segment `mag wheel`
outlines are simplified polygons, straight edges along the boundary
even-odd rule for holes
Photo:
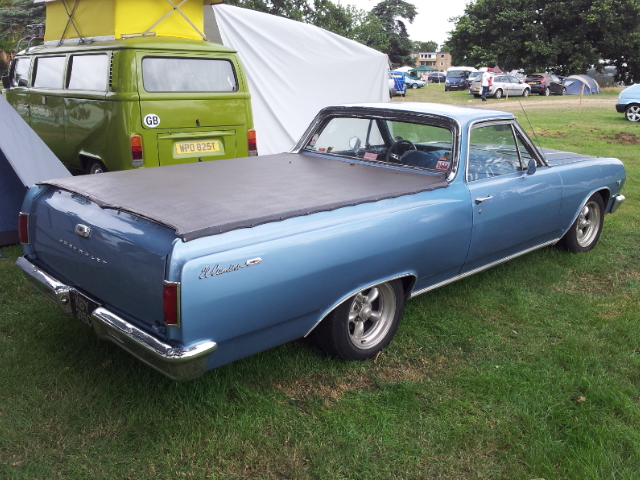
[[[640,121],[640,105],[630,105],[626,108],[625,113],[625,118],[629,121],[633,122],[637,122]]]
[[[576,253],[590,251],[596,244],[602,231],[604,216],[604,204],[600,194],[595,194],[589,198],[584,206],[579,213],[577,218],[560,242],[559,245],[569,251]]]
[[[344,360],[362,360],[372,358],[386,346],[390,343],[398,327],[404,305],[404,293],[400,280],[390,281],[363,290],[344,302],[328,315],[316,329],[314,335],[319,346],[328,353]]]

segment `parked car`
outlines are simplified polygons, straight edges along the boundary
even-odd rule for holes
[[[389,80],[390,96],[404,96],[406,92],[406,87],[404,73],[397,71],[389,71]]]
[[[412,79],[409,75],[405,74],[405,79],[404,79],[406,87],[409,88],[415,89],[423,87],[425,84],[425,82],[419,79]]]
[[[428,81],[432,83],[444,83],[446,80],[446,74],[442,72],[433,72],[428,74]]]
[[[456,90],[466,90],[469,86],[468,78],[470,73],[468,70],[451,70],[446,73],[445,87],[445,91]]]
[[[535,74],[526,75],[525,82],[531,87],[531,93],[537,93],[540,95],[549,96],[550,94],[561,95],[566,95],[566,89],[563,80],[556,75],[544,73],[537,73]]]
[[[328,107],[321,111],[290,153],[49,180],[29,189],[20,216],[20,236],[25,255],[16,262],[28,279],[67,313],[90,326],[99,337],[112,342],[176,381],[196,378],[205,371],[298,338],[312,336],[325,351],[346,361],[373,358],[393,340],[406,300],[540,248],[556,244],[573,252],[588,252],[598,243],[606,213],[613,213],[625,199],[621,192],[626,176],[620,160],[536,148],[511,113],[437,104],[405,102]],[[67,349],[76,339],[65,338]]]
[[[530,87],[519,79],[513,76],[507,75],[499,75],[492,75],[492,85],[490,88],[488,95],[497,99],[501,98],[504,96],[521,96],[528,97],[531,91]],[[476,97],[480,97],[482,93],[482,79],[481,76],[472,81],[469,92]]]
[[[8,77],[3,78],[7,100],[36,132],[68,169],[75,173],[94,173],[240,157],[257,154],[248,84],[236,52],[219,44],[188,39],[165,37],[141,37],[85,43],[46,44],[28,48],[15,55]]]
[[[616,111],[619,113],[624,113],[627,120],[632,122],[636,122],[640,121],[640,84],[635,84],[626,88],[619,94],[616,106]]]

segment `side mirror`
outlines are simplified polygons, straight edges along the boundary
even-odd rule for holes
[[[356,151],[360,148],[361,142],[361,140],[356,136],[355,136],[351,138],[349,142],[349,145],[352,150]]]
[[[2,76],[2,83],[4,88],[6,89],[10,89],[10,77],[8,76]]]
[[[532,175],[536,172],[537,168],[537,164],[535,160],[536,159],[530,159],[528,163],[527,170],[527,175]]]

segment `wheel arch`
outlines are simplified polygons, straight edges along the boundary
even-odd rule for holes
[[[611,197],[611,193],[609,189],[605,187],[601,188],[595,189],[585,196],[584,200],[580,203],[579,207],[575,213],[571,218],[570,224],[562,230],[562,236],[564,236],[571,228],[573,224],[576,220],[580,214],[580,213],[591,197],[595,194],[599,194],[602,199],[604,205],[603,216],[606,214],[608,203]]]
[[[303,336],[306,338],[316,329],[329,314],[360,291],[368,289],[380,284],[398,280],[401,282],[404,293],[404,299],[405,301],[409,299],[414,286],[417,281],[417,276],[413,273],[405,273],[394,276],[380,279],[372,283],[363,284],[353,289],[347,294],[342,297],[328,308],[323,311],[320,317],[308,332]]]

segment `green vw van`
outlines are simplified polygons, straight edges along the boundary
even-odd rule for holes
[[[221,45],[204,41],[170,37],[136,37],[85,44],[45,44],[27,48],[16,55],[12,63],[9,76],[3,78],[7,100],[31,126],[72,173],[91,173],[250,156],[257,153],[248,85],[237,55],[234,51]]]

